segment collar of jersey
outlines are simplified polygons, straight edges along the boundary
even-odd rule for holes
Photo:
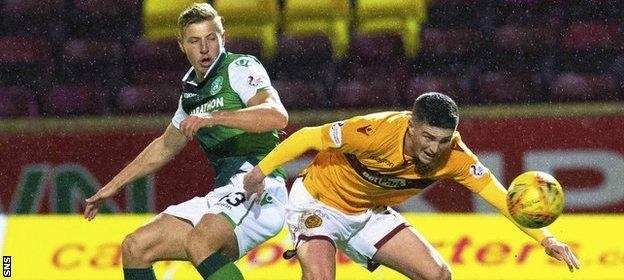
[[[219,67],[223,62],[225,59],[227,52],[225,48],[221,48],[220,51],[219,55],[215,63],[212,64],[204,76],[204,77],[203,81],[199,84],[203,83],[208,80],[208,77],[212,75]],[[187,72],[183,79],[182,78],[183,82],[191,84],[195,86],[199,85],[195,83],[194,79],[196,75],[194,67],[191,67]]]

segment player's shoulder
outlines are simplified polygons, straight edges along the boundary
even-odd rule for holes
[[[402,123],[411,118],[411,112],[407,111],[386,111],[374,113],[358,116],[352,118],[353,121],[366,122],[373,124],[380,125],[391,125],[389,126],[395,125],[398,123]]]
[[[408,112],[390,111],[381,112],[358,116],[353,117],[346,122],[347,127],[347,131],[350,131],[356,135],[364,135],[379,138],[385,138],[392,137],[392,135],[398,131],[404,131],[412,114]]]
[[[453,173],[457,176],[462,177],[467,176],[471,176],[478,179],[488,172],[487,168],[480,162],[478,158],[468,147],[462,140],[460,133],[456,131],[453,136],[451,144],[451,151],[449,159],[446,163],[446,167],[450,170],[449,172]]]
[[[477,160],[477,158],[468,147],[462,140],[461,135],[459,131],[455,131],[452,138],[451,143],[451,160],[468,161],[472,162]]]
[[[227,55],[226,60],[226,64],[227,62],[229,68],[247,68],[255,66],[261,66],[262,64],[259,59],[252,55],[245,54],[241,54],[228,52]]]

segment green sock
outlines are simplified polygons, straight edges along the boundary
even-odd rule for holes
[[[227,279],[236,280],[244,280],[243,276],[239,269],[230,261],[223,255],[219,253],[215,253],[209,256],[196,267],[197,270],[200,274],[205,280]]]
[[[127,280],[156,280],[155,274],[152,267],[148,268],[123,268],[124,279]]]

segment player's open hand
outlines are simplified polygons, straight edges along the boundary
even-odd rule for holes
[[[259,199],[264,191],[264,185],[263,181],[266,176],[263,173],[257,165],[252,170],[245,174],[243,181],[243,187],[249,199],[255,194],[255,199]]]
[[[92,196],[86,199],[86,206],[84,212],[84,218],[90,221],[94,218],[99,211],[99,209],[104,200],[115,195],[118,191],[118,189],[113,187],[109,185],[105,185],[105,186],[98,190],[98,192]]]
[[[197,114],[192,115],[185,119],[180,123],[180,130],[185,136],[188,140],[192,140],[197,133],[200,128],[205,127],[211,127],[217,124],[214,119],[210,113],[203,113]]]
[[[547,254],[556,259],[560,261],[564,261],[567,265],[570,271],[573,272],[575,268],[577,271],[580,267],[580,264],[577,258],[571,250],[569,246],[566,244],[557,240],[553,236],[545,239],[541,242],[543,247],[544,247]]]

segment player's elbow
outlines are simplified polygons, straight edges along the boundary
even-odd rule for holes
[[[285,129],[288,124],[288,115],[284,113],[285,114],[279,114],[276,118],[275,124],[277,129],[282,130],[280,129]]]
[[[288,114],[284,111],[273,108],[275,109],[271,110],[269,114],[265,115],[265,126],[266,130],[281,130],[285,128],[288,124]]]

